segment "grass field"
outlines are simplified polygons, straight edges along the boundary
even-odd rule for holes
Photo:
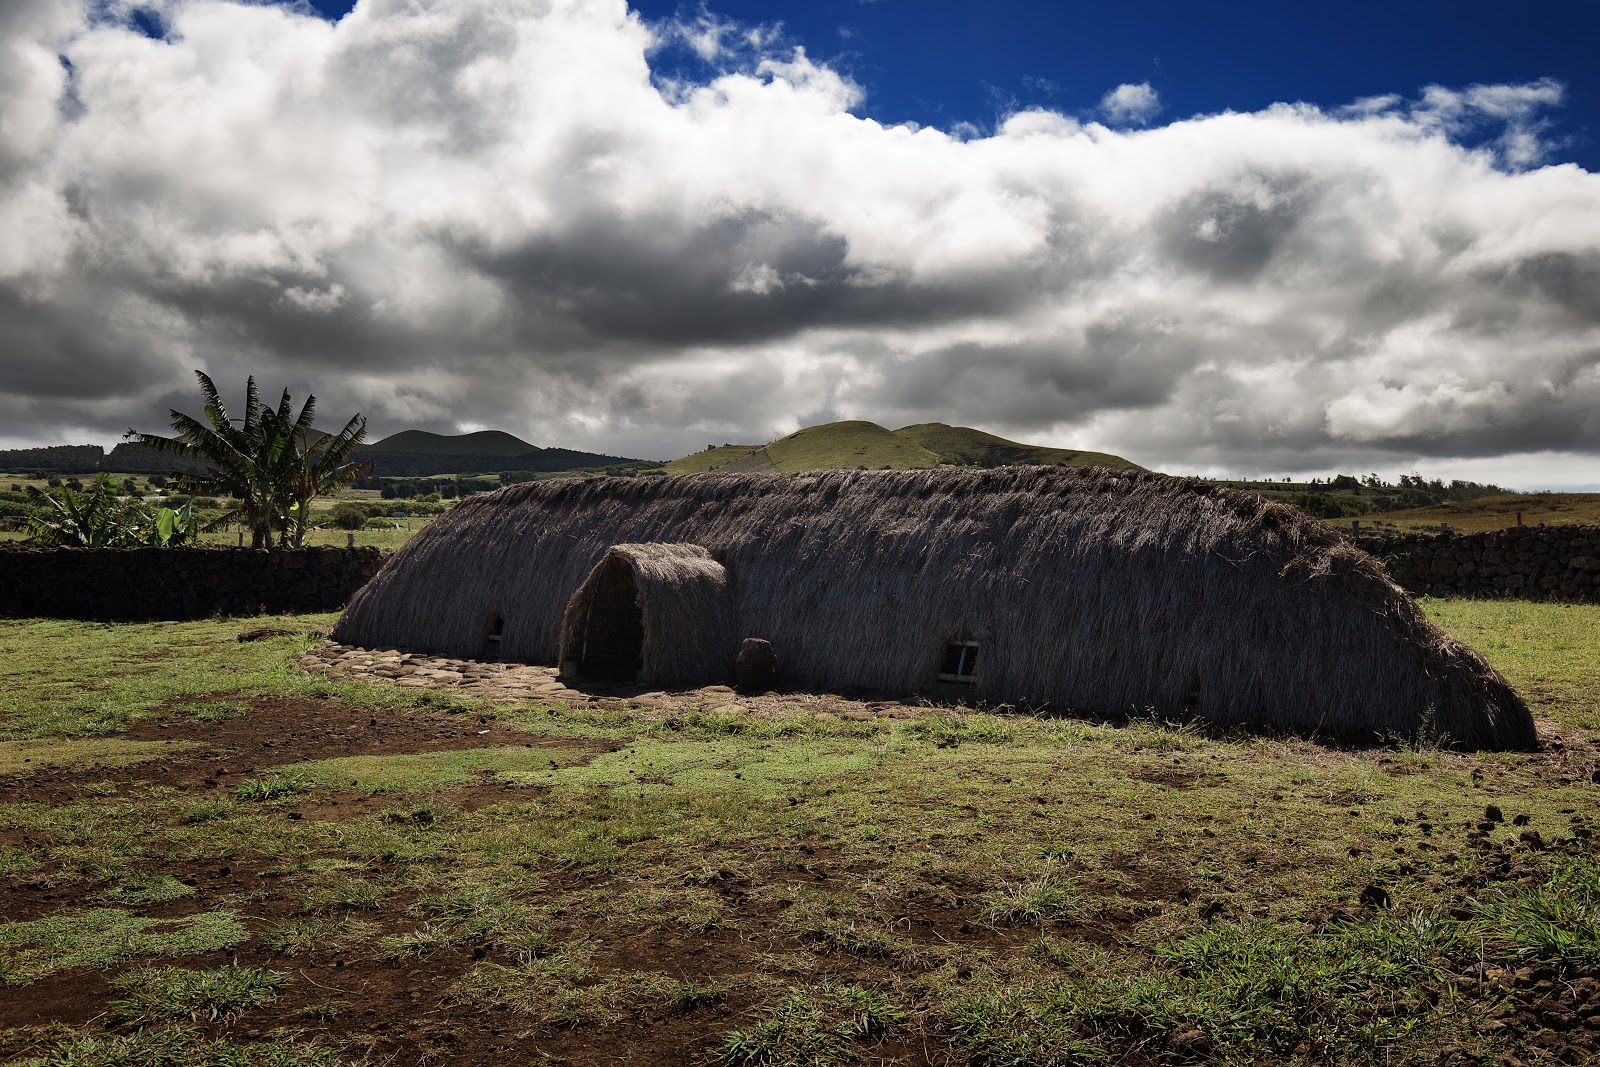
[[[1600,794],[1600,607],[1435,600],[1428,613],[1490,657],[1536,708],[1548,746],[1540,753],[1464,754],[1437,742],[1350,748],[1141,720],[1112,724],[935,707],[893,717],[841,700],[838,713],[749,716],[611,704],[489,703],[452,693],[329,680],[289,666],[312,638],[235,639],[256,620],[111,625],[39,620],[0,620],[0,983],[0,1058],[27,1064],[669,1064],[1427,1064],[1587,1062],[1600,1054],[1600,854],[1591,835]],[[332,616],[303,616],[289,627],[327,628]]]
[[[1443,522],[1458,532],[1475,532],[1508,528],[1516,525],[1519,512],[1523,525],[1552,524],[1600,524],[1600,493],[1541,493],[1497,496],[1408,510],[1374,514],[1360,518],[1361,526],[1370,527],[1379,522],[1390,524],[1402,530],[1435,529]],[[1348,525],[1348,520],[1341,520],[1339,525]]]

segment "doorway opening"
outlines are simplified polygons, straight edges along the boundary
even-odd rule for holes
[[[622,557],[608,557],[593,578],[578,651],[577,672],[580,677],[605,680],[635,681],[642,666],[644,622],[632,566]]]

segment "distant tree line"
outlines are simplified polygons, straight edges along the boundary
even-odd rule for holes
[[[379,491],[384,500],[423,499],[454,499],[501,488],[502,483],[499,477],[491,475],[477,476],[451,476],[408,478],[380,477],[368,475],[358,479],[353,484],[354,488]]]
[[[124,442],[115,446],[109,453],[99,445],[72,445],[22,449],[0,450],[0,470],[42,479],[55,475],[92,475],[102,471],[124,473],[153,473],[166,474],[176,470],[197,474],[207,468],[205,462],[162,454],[159,450],[136,443]]]
[[[624,462],[601,467],[565,468],[554,471],[524,471],[479,472],[427,477],[397,477],[374,474],[366,475],[353,483],[354,488],[378,491],[384,499],[454,499],[495,490],[507,485],[556,477],[606,476],[625,477],[663,474],[663,462],[642,460]]]
[[[1510,494],[1512,490],[1492,484],[1461,480],[1427,479],[1418,474],[1402,475],[1392,483],[1373,473],[1363,477],[1341,474],[1327,479],[1314,478],[1307,482],[1231,482],[1294,506],[1316,517],[1326,519],[1353,518],[1368,514],[1435,506],[1446,503]]]

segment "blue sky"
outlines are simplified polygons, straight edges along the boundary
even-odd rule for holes
[[[830,419],[968,424],[1018,440],[1115,452],[1160,470],[1237,475],[1422,472],[1530,488],[1600,484],[1600,89],[1591,55],[1600,9],[1592,3],[1042,5],[873,2],[627,6],[624,0],[370,0],[324,8],[239,0],[13,0],[0,8],[0,447],[114,439],[130,425],[154,429],[192,399],[192,371],[317,394],[322,412],[364,412],[376,437],[413,427],[448,433],[500,428],[537,443],[664,459],[720,442],[761,442]]]
[[[1160,122],[1225,111],[1256,111],[1275,103],[1304,101],[1329,108],[1384,94],[1415,96],[1427,85],[1520,84],[1553,77],[1566,87],[1565,105],[1550,116],[1553,161],[1570,161],[1600,172],[1600,4],[1590,0],[1407,2],[1288,3],[1241,0],[1219,2],[1029,3],[1016,0],[822,0],[782,3],[728,0],[709,5],[686,5],[667,0],[636,0],[630,5],[646,19],[692,18],[703,10],[751,26],[780,26],[785,40],[852,77],[867,93],[857,113],[891,124],[910,121],[943,127],[963,121],[989,130],[1006,112],[1031,107],[1092,114],[1106,90],[1121,83],[1149,83],[1163,101]],[[701,72],[693,54],[683,49],[659,59],[659,69]],[[313,0],[314,9],[336,19],[353,6],[346,0]]]

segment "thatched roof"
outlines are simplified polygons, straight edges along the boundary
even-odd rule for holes
[[[1470,747],[1526,747],[1536,740],[1523,702],[1483,659],[1430,624],[1376,562],[1349,545],[1331,527],[1258,496],[1195,480],[1099,468],[1028,467],[973,470],[732,474],[552,481],[524,484],[467,500],[408,542],[352,601],[334,633],[338,641],[476,656],[491,616],[504,616],[503,658],[550,664],[559,656],[564,605],[606,551],[618,543],[666,541],[702,544],[726,569],[734,591],[735,636],[772,640],[781,661],[781,685],[929,693],[949,641],[978,640],[981,659],[971,697],[986,702],[1104,714],[1153,713],[1367,738],[1432,728]]]
[[[563,619],[560,661],[574,675],[582,675],[585,663],[616,651],[591,647],[599,634],[638,627],[625,663],[610,665],[624,676],[658,686],[703,686],[723,681],[732,674],[736,645],[733,617],[733,599],[723,567],[702,546],[689,544],[620,544],[610,548],[568,602]]]

